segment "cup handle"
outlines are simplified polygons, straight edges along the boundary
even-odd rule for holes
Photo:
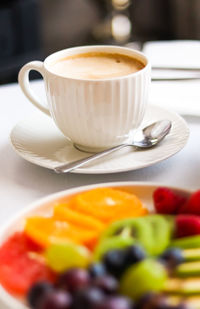
[[[32,70],[38,71],[42,76],[44,79],[44,67],[43,62],[39,61],[33,61],[24,65],[21,69],[18,75],[18,81],[21,88],[26,97],[30,100],[31,103],[41,111],[47,115],[51,117],[49,109],[47,108],[40,98],[38,98],[36,94],[32,91],[30,84],[29,76],[29,72]]]

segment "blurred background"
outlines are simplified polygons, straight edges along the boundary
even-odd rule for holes
[[[146,41],[169,40],[177,40],[200,39],[200,0],[1,0],[0,5],[0,84],[8,83],[17,81],[17,74],[22,65],[31,60],[42,60],[48,55],[58,50],[73,46],[88,44],[111,44],[131,46],[140,50]],[[36,73],[32,73],[32,78],[37,78]]]

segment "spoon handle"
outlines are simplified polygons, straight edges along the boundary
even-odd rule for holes
[[[77,168],[82,166],[87,163],[95,160],[113,152],[122,148],[126,146],[128,146],[128,144],[121,144],[97,153],[90,156],[86,158],[81,159],[68,164],[64,164],[59,166],[53,169],[57,173],[67,173]]]

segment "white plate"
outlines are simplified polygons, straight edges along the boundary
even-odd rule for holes
[[[139,197],[144,205],[151,211],[153,210],[152,194],[159,184],[155,184],[142,182],[116,182],[112,183],[105,183],[79,187],[67,190],[54,194],[48,196],[44,198],[40,199],[33,203],[28,206],[3,226],[1,227],[0,232],[0,244],[6,240],[11,234],[20,229],[23,228],[24,223],[24,219],[28,216],[33,215],[40,215],[45,214],[51,212],[56,201],[57,202],[65,197],[65,198],[70,197],[75,194],[95,188],[100,187],[117,187],[123,190],[133,193]],[[28,307],[5,291],[0,284],[0,308],[9,309],[27,309]],[[188,196],[192,191],[175,188],[171,188],[184,196]]]
[[[189,130],[186,123],[181,116],[171,111],[153,105],[149,105],[142,126],[143,127],[155,121],[163,119],[168,119],[172,121],[172,128],[170,133],[160,144],[153,148],[146,150],[137,150],[132,147],[127,147],[105,157],[97,160],[78,169],[74,170],[75,173],[92,174],[114,173],[134,170],[155,164],[173,155],[182,149],[188,140],[189,134]],[[12,145],[18,154],[25,159],[37,165],[52,169],[63,163],[68,163],[88,156],[89,154],[80,151],[74,148],[72,143],[60,133],[51,118],[41,113],[35,113],[33,115],[17,124],[13,129],[10,136]]]

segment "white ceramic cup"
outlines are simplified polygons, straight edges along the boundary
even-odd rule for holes
[[[55,123],[62,133],[71,140],[78,148],[89,151],[98,151],[99,149],[106,148],[120,144],[127,139],[131,131],[137,128],[141,123],[145,112],[148,99],[150,80],[150,65],[148,60],[145,55],[132,49],[115,46],[84,46],[71,48],[57,52],[47,57],[44,62],[36,61],[30,62],[23,66],[19,73],[18,79],[22,90],[28,99],[39,109],[46,114],[52,117]],[[113,78],[97,80],[91,79],[78,79],[67,77],[54,73],[51,66],[55,61],[72,55],[91,52],[96,52],[117,53],[130,56],[140,60],[146,67],[134,73],[124,76]],[[43,76],[44,80],[48,106],[37,97],[30,87],[29,74],[30,70],[36,70]]]

